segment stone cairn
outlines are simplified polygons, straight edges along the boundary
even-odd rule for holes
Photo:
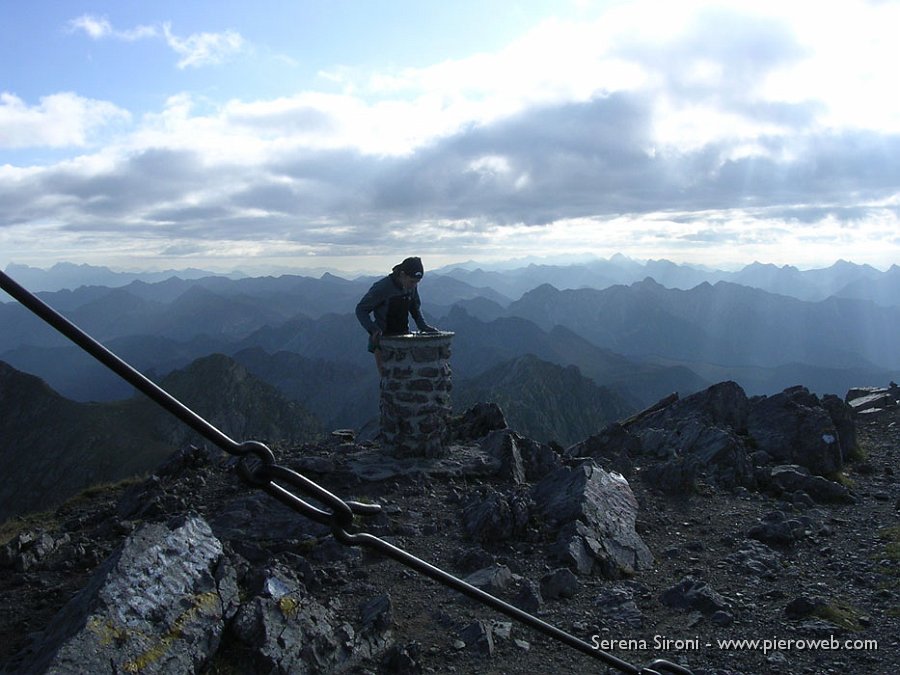
[[[452,388],[450,362],[452,332],[414,333],[396,336],[381,336],[383,372],[381,380],[381,430],[384,444],[399,457],[441,457],[445,455],[448,438],[448,425],[452,410],[450,397]]]

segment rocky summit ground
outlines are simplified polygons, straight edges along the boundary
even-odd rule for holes
[[[824,484],[757,449],[761,434],[718,429],[715,454],[700,455],[713,466],[729,451],[728,470],[750,457],[745,472],[716,472],[695,464],[684,481],[671,478],[672,459],[653,451],[661,433],[694,434],[696,447],[711,448],[710,426],[693,428],[666,418],[615,427],[573,450],[535,443],[508,431],[466,428],[444,460],[393,460],[377,445],[338,434],[327,444],[277,450],[278,459],[343,497],[382,505],[382,515],[357,519],[358,526],[532,613],[547,622],[638,667],[662,657],[700,673],[892,673],[900,671],[900,413],[895,409],[857,415],[853,423],[858,448]],[[85,632],[106,661],[105,672],[304,673],[512,673],[607,672],[606,666],[369,550],[343,547],[322,527],[239,480],[231,457],[205,449],[182,452],[148,478],[90,490],[54,511],[9,521],[0,529],[0,662],[3,672],[45,672],[56,649],[58,673],[66,659],[89,659],[71,645]],[[572,505],[554,493],[550,474],[565,478],[568,492],[583,483],[609,514],[591,513],[581,501],[576,519],[565,524],[562,513]],[[201,590],[175,588],[181,558],[190,553],[210,562],[199,574]],[[139,555],[123,548],[158,555],[154,591],[137,592],[146,579],[135,571]],[[632,536],[629,527],[629,493],[637,507]],[[144,607],[171,592],[181,600]]]

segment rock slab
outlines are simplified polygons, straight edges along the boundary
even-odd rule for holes
[[[198,517],[189,517],[170,525],[155,523],[146,525],[129,537],[121,548],[97,570],[86,587],[66,605],[31,647],[29,659],[21,665],[21,672],[50,673],[177,673],[196,672],[217,649],[225,628],[225,619],[237,603],[237,585],[232,571],[224,564],[222,546],[205,521]]]
[[[560,468],[549,475],[532,489],[532,495],[537,511],[559,530],[556,551],[558,559],[582,574],[597,573],[607,578],[619,578],[632,575],[635,571],[648,568],[653,562],[652,554],[635,529],[638,504],[628,483],[621,475],[605,471],[591,461],[576,466]]]

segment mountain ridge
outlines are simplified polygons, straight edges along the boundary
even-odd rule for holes
[[[544,361],[529,353],[500,364],[469,380],[458,382],[459,393],[454,393],[454,402],[462,411],[484,402],[499,405],[510,425],[527,436],[541,442],[553,441],[563,446],[569,446],[590,436],[615,421],[624,419],[640,408],[634,399],[629,400],[610,388],[598,386],[590,378],[584,377],[576,366],[561,366]]]
[[[104,403],[80,403],[61,396],[41,379],[19,371],[0,360],[0,458],[5,466],[4,479],[0,485],[0,520],[44,506],[51,506],[96,483],[114,481],[150,471],[177,449],[191,443],[203,443],[202,439],[144,396]],[[196,360],[186,368],[169,374],[160,386],[231,436],[267,441],[296,443],[321,437],[322,425],[295,401],[289,401],[272,386],[251,375],[245,368],[225,355],[213,355]]]
[[[600,291],[592,289],[560,290],[545,284],[526,294],[507,308],[507,314],[526,318],[544,326],[555,323],[566,326],[596,344],[627,355],[651,355],[745,365],[772,366],[795,361],[832,367],[838,363],[856,366],[874,365],[886,369],[900,368],[900,348],[893,336],[900,334],[900,308],[882,308],[873,303],[831,298],[815,304],[723,281],[713,285],[704,283],[690,290],[667,289],[649,278],[628,287],[616,286]],[[758,333],[765,341],[752,344],[749,337]],[[870,331],[865,333],[847,330],[848,326],[859,326]]]
[[[846,285],[870,281],[876,284],[897,266],[881,271],[867,264],[859,264],[841,259],[826,267],[801,270],[794,265],[753,262],[737,270],[714,269],[690,263],[677,263],[664,259],[652,259],[641,262],[616,253],[611,258],[567,263],[532,262],[482,265],[477,263],[448,265],[429,272],[429,276],[466,282],[487,298],[486,291],[498,292],[509,299],[517,299],[525,292],[545,282],[562,289],[588,287],[600,289],[619,284],[629,285],[650,275],[665,287],[687,290],[703,282],[729,281],[814,302],[840,293]],[[316,276],[303,272],[250,276],[240,272],[218,273],[192,269],[142,273],[117,273],[104,267],[58,263],[49,271],[10,262],[5,271],[34,291],[74,290],[84,286],[126,286],[134,283],[179,285],[201,283],[211,288],[222,288],[235,281],[297,279],[326,283],[342,283],[349,287],[368,285],[378,277],[370,275],[354,275],[351,280],[329,271]],[[42,283],[42,275],[50,276],[53,268],[67,269],[74,275],[66,285]],[[264,286],[272,281],[253,281],[251,285]],[[892,305],[900,304],[900,298],[890,298]],[[85,274],[77,278],[77,270],[84,270]]]
[[[4,271],[35,291],[54,291],[66,288],[77,288],[81,286],[124,286],[136,280],[156,282],[175,277],[183,279],[198,279],[211,276],[224,276],[230,278],[242,278],[246,275],[238,271],[219,273],[193,268],[176,270],[172,269],[156,272],[118,272],[104,266],[66,262],[59,262],[46,269],[10,262]]]

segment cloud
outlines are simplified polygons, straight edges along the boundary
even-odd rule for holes
[[[82,31],[90,37],[96,40],[113,34],[112,26],[107,18],[96,17],[88,15],[82,15],[82,16],[72,20],[68,23],[70,32]]]
[[[213,118],[192,117],[184,100],[172,100],[172,114],[142,148],[122,148],[91,164],[86,159],[40,170],[20,171],[16,182],[0,179],[0,223],[63,221],[68,232],[91,233],[159,242],[159,251],[190,251],[190,241],[202,246],[278,248],[339,252],[393,249],[397,247],[473,249],[530,242],[628,242],[669,240],[709,247],[724,241],[754,241],[753,232],[773,239],[778,229],[766,229],[769,222],[812,231],[820,223],[883,218],[900,183],[900,140],[863,132],[835,134],[826,130],[807,136],[803,153],[783,152],[778,147],[793,142],[789,137],[765,138],[766,156],[721,161],[728,154],[717,144],[692,151],[650,150],[654,99],[634,94],[616,94],[580,103],[563,103],[525,110],[512,117],[472,127],[402,156],[369,154],[355,148],[284,146],[293,133],[304,134],[303,125],[288,125],[280,137],[242,151],[247,119],[229,128],[232,111]],[[217,157],[206,152],[207,144],[217,141],[233,150]]]
[[[0,96],[0,148],[51,147],[83,147],[89,144],[91,137],[108,125],[121,121],[128,121],[132,118],[128,112],[108,102],[84,98],[69,92],[54,94],[42,98],[37,106],[30,106],[13,94],[2,92]]]
[[[548,21],[498,53],[377,73],[338,68],[329,74],[341,92],[303,91],[268,100],[227,102],[199,109],[189,94],[173,96],[162,111],[142,117],[132,132],[92,155],[45,167],[0,167],[0,225],[58,224],[68,237],[105,238],[166,255],[346,255],[412,249],[474,255],[497,250],[527,254],[529,250],[642,250],[663,258],[665,245],[721,256],[724,244],[745,246],[762,260],[768,251],[822,255],[829,245],[874,247],[875,240],[890,241],[897,227],[900,193],[900,131],[863,124],[835,125],[831,91],[786,95],[785,83],[808,71],[821,46],[782,13],[763,17],[751,9],[651,16],[627,5],[597,24]],[[76,144],[121,115],[116,107],[68,95],[72,131],[61,124],[64,106],[44,100],[32,109],[10,95],[0,100],[0,137],[52,145],[54,132]],[[210,64],[248,47],[238,33],[198,34],[179,39],[166,24],[157,34],[178,54],[181,69]],[[83,17],[78,29],[98,39],[117,36],[108,21]]]
[[[178,37],[172,32],[170,24],[166,23],[163,27],[163,33],[167,43],[181,58],[176,66],[180,69],[219,64],[245,49],[247,45],[244,39],[238,32],[230,30],[220,33],[210,33],[206,32],[192,34],[185,38]]]
[[[116,30],[106,17],[98,17],[86,14],[70,21],[68,25],[69,32],[83,32],[91,38],[97,40],[108,38],[113,38],[129,42],[147,38],[157,37],[160,31],[154,26],[141,25],[129,30]]]
[[[70,21],[68,25],[69,32],[82,32],[94,40],[110,38],[131,42],[147,38],[162,38],[165,42],[180,58],[177,64],[178,69],[193,68],[220,64],[248,48],[248,43],[237,31],[229,30],[220,33],[202,32],[182,37],[174,33],[170,23],[166,22],[158,26],[152,25],[142,25],[126,30],[116,29],[106,17],[99,17],[86,14]]]

